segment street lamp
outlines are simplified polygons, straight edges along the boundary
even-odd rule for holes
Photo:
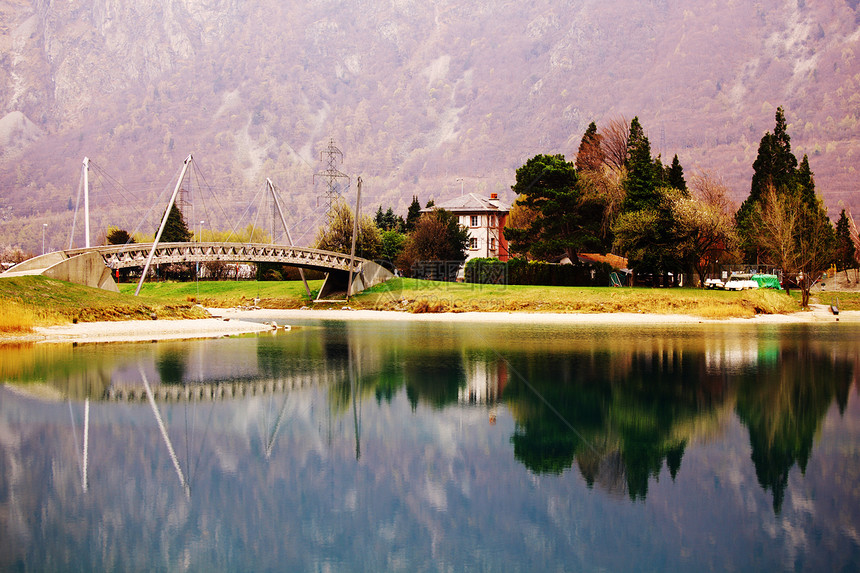
[[[465,194],[464,193],[464,178],[457,178],[457,182],[458,180],[461,184],[461,195]]]
[[[45,252],[45,235],[47,227],[47,223],[43,223],[42,244],[42,253],[44,256]]]

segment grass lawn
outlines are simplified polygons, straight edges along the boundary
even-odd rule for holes
[[[591,313],[616,312],[670,314],[685,314],[715,319],[795,312],[800,309],[797,299],[776,291],[758,290],[735,292],[677,288],[670,289],[593,287],[504,286],[438,282],[397,278],[352,297],[351,308],[413,312],[466,312],[470,311]],[[137,284],[121,284],[118,294],[37,276],[0,279],[0,304],[4,305],[0,319],[0,332],[29,332],[33,326],[80,321],[150,319],[153,314],[159,318],[200,318],[208,314],[195,303],[210,307],[227,307],[255,305],[264,308],[332,307],[332,303],[314,303],[307,296],[301,281],[244,281],[152,282],[143,285],[140,297],[132,297]],[[839,293],[841,309],[860,308],[860,293]],[[321,287],[322,280],[309,281],[313,298]]]
[[[144,282],[140,295],[162,301],[198,303],[206,307],[225,308],[248,305],[259,299],[257,306],[264,308],[298,308],[310,304],[302,281],[222,281],[174,282]],[[124,283],[118,285],[121,293],[133,296],[137,283]],[[312,296],[314,298],[322,285],[323,280],[308,280]]]
[[[852,310],[860,310],[860,292],[847,291],[821,291],[823,292],[811,294],[810,302],[814,303],[830,305],[838,302],[839,309],[847,311]],[[799,293],[796,294],[799,298]]]
[[[668,289],[593,287],[560,287],[515,285],[503,286],[437,282],[408,279],[394,279],[357,295],[351,305],[355,308],[367,308],[385,310],[405,310],[413,312],[519,311],[542,312],[578,312],[585,313],[620,312],[670,314],[687,314],[709,318],[747,317],[762,313],[773,314],[799,311],[799,302],[783,293],[766,289],[737,292],[679,288]]]
[[[678,288],[670,289],[593,287],[504,286],[441,282],[396,278],[354,296],[349,304],[353,309],[396,310],[416,313],[427,312],[464,312],[473,311],[580,312],[585,313],[618,312],[671,314],[688,314],[710,318],[747,317],[763,313],[785,313],[799,310],[798,301],[780,292],[765,290],[735,292]],[[331,307],[332,303],[314,303],[307,298],[301,281],[234,281],[208,282],[198,283],[155,282],[144,284],[141,294],[158,300],[196,302],[209,307],[227,307],[247,305],[258,299],[257,306],[267,308]],[[314,297],[323,281],[308,281]],[[133,293],[136,285],[126,284],[120,286],[122,293]]]
[[[81,321],[86,322],[109,320],[125,320],[142,319],[151,320],[153,315],[160,319],[201,318],[209,316],[205,310],[187,301],[172,301],[156,300],[145,297],[133,297],[39,276],[0,278],[0,333],[32,332],[32,327]]]

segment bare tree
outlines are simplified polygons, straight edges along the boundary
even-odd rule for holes
[[[603,160],[606,166],[615,171],[620,171],[626,169],[628,154],[628,146],[630,123],[625,117],[621,116],[609,121],[608,125],[603,128],[600,132],[600,142],[603,153]]]
[[[693,197],[709,205],[713,205],[727,213],[735,213],[737,210],[737,205],[729,198],[729,190],[720,176],[715,175],[708,171],[702,171],[695,174],[691,177],[689,188]]]
[[[834,235],[833,228],[819,197],[813,205],[807,205],[799,194],[791,193],[778,196],[772,186],[766,189],[761,203],[756,206],[756,237],[760,251],[767,262],[783,269],[784,273],[795,280],[801,291],[801,306],[808,309],[811,288],[823,275],[830,264],[834,247]]]
[[[626,175],[626,169],[614,170],[605,167],[600,170],[580,172],[578,183],[581,187],[584,195],[594,196],[600,199],[604,206],[601,227],[601,235],[604,240],[611,236],[611,229],[621,210],[621,206],[625,197],[625,191],[623,187],[623,182]]]
[[[539,211],[533,208],[523,205],[521,201],[522,197],[518,196],[514,202],[505,223],[505,229],[522,230],[529,229],[533,224],[541,215]],[[521,245],[515,242],[509,242],[508,247],[511,253],[516,254],[523,255],[527,258],[531,260],[528,245]]]

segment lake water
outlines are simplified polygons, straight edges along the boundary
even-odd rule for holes
[[[27,571],[856,571],[860,566],[860,411],[857,382],[860,328],[849,324],[774,326],[753,325],[615,326],[468,325],[439,323],[307,321],[289,332],[235,338],[136,344],[0,346],[0,438],[0,571]]]

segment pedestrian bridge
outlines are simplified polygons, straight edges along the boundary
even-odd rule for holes
[[[159,243],[153,254],[152,263],[158,264],[212,262],[217,261],[232,263],[278,263],[301,268],[325,272],[327,276],[317,298],[322,299],[347,292],[350,269],[354,274],[351,295],[392,278],[394,274],[373,261],[330,251],[283,245],[250,243],[195,242],[191,243]],[[41,274],[53,278],[118,292],[113,273],[120,268],[144,267],[153,243],[111,245],[51,252],[25,261],[0,275],[4,277]]]

